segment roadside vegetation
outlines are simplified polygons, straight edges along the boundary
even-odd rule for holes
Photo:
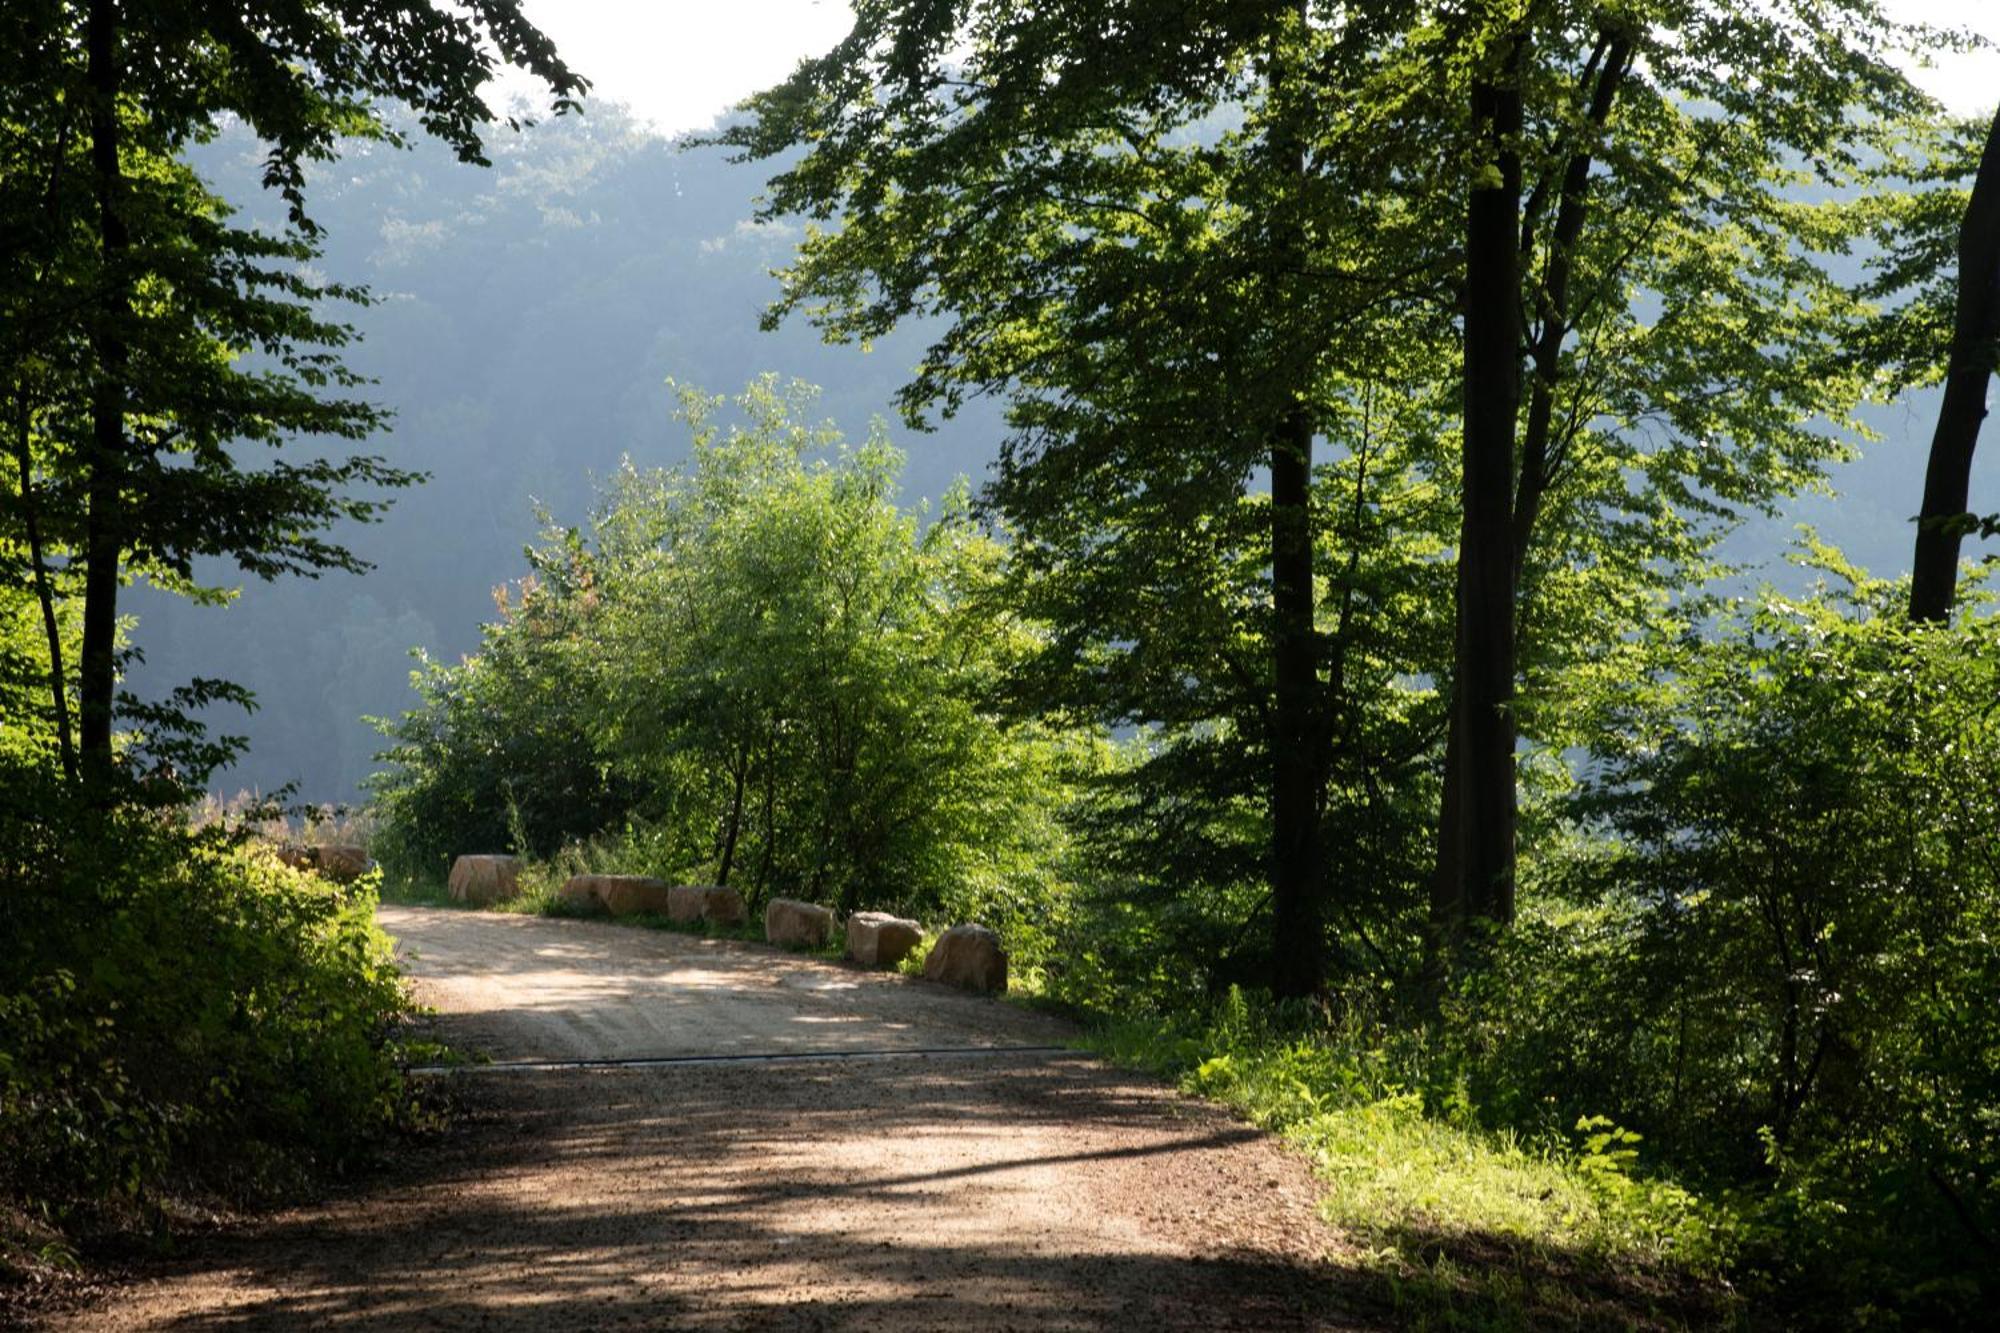
[[[1809,595],[1710,600],[1699,628],[1671,618],[1622,647],[1616,673],[1591,665],[1566,675],[1564,732],[1592,739],[1587,752],[1535,761],[1524,811],[1521,912],[1431,1010],[1420,969],[1363,968],[1313,998],[1276,1002],[1254,984],[1260,953],[1226,896],[1135,840],[1163,828],[1133,814],[1134,785],[1163,751],[1161,739],[1011,714],[1005,684],[1049,637],[1032,623],[972,614],[1004,587],[1005,552],[951,509],[936,517],[897,508],[894,455],[879,438],[851,450],[830,427],[804,428],[808,391],[754,384],[725,428],[715,400],[686,395],[694,455],[680,472],[620,475],[588,532],[552,529],[474,659],[423,671],[427,705],[392,724],[375,840],[403,894],[436,902],[452,850],[517,849],[529,857],[512,911],[564,912],[554,890],[572,874],[618,872],[736,885],[754,909],[776,895],[994,925],[1009,943],[1017,997],[1083,1019],[1096,1049],[1222,1101],[1298,1143],[1327,1179],[1327,1214],[1354,1235],[1412,1320],[1485,1326],[1710,1325],[1777,1310],[1810,1323],[1891,1311],[1922,1324],[1969,1320],[1984,1296],[1980,1237],[1957,1208],[1996,1151],[1989,1119],[2000,1039],[1978,1000],[1993,977],[2000,747],[1991,711],[2000,656],[1977,584],[1953,628],[1914,628],[1898,613],[1903,587],[1869,580],[1818,544],[1798,552],[1819,579]],[[870,779],[828,790],[839,769],[812,747],[841,735],[867,734]],[[715,625],[652,618],[726,607],[755,649],[714,650]],[[1388,916],[1367,917],[1367,943],[1421,953]],[[901,825],[927,843],[921,859],[866,831]],[[580,781],[567,804],[513,798]],[[936,795],[910,825],[910,786]]]

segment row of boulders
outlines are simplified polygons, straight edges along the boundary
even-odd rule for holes
[[[966,989],[990,993],[1004,992],[1007,985],[1007,957],[996,934],[981,925],[952,926],[937,938],[925,959],[925,978]],[[846,924],[846,957],[867,966],[895,966],[922,944],[923,932],[917,922],[870,910],[849,915]],[[838,922],[833,912],[823,906],[781,898],[768,903],[765,916],[766,939],[778,944],[820,948],[831,942]]]
[[[644,913],[662,916],[679,923],[705,922],[723,926],[740,926],[747,918],[746,906],[737,891],[721,886],[671,885],[654,877],[610,874],[589,874],[570,877],[558,891],[557,898],[582,911],[602,910],[616,917]]]
[[[681,923],[705,922],[722,926],[741,926],[747,917],[744,901],[735,889],[717,886],[670,885],[654,877],[587,873],[569,878],[556,893],[573,910],[617,916],[650,913]],[[924,964],[925,978],[966,989],[989,993],[1003,992],[1007,985],[1007,958],[996,933],[980,925],[957,925],[943,932],[931,947]],[[896,966],[922,943],[924,933],[917,922],[874,910],[850,914],[845,924],[846,957],[871,968]],[[467,855],[456,858],[447,883],[452,899],[485,906],[515,897],[520,890],[518,857],[495,855]],[[841,926],[838,916],[823,905],[776,897],[765,906],[765,937],[774,944],[815,949],[829,946]]]

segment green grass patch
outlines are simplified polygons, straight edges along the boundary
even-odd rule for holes
[[[1405,1327],[1495,1329],[1701,1328],[1729,1325],[1738,1315],[1723,1273],[1738,1234],[1733,1215],[1676,1183],[1639,1172],[1635,1137],[1600,1119],[1585,1120],[1568,1137],[1538,1143],[1481,1126],[1465,1104],[1432,1104],[1418,1057],[1375,1041],[1359,1028],[1281,1017],[1235,994],[1200,1020],[1103,1022],[1084,1044],[1112,1061],[1164,1074],[1189,1092],[1224,1104],[1307,1154],[1323,1183],[1322,1214],[1351,1238]]]

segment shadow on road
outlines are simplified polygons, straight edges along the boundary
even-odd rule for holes
[[[147,1294],[160,1302],[148,1323],[170,1327],[672,1328],[1266,1329],[1380,1326],[1366,1305],[1371,1279],[1322,1258],[1333,1241],[1311,1212],[1311,1184],[1265,1136],[1083,1060],[1022,1058],[877,1066],[630,1070],[465,1076],[462,1123],[427,1153],[408,1153],[395,1186],[283,1217],[241,1237],[219,1237]]]

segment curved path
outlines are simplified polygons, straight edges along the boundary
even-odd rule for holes
[[[1054,1021],[990,1000],[752,946],[595,923],[432,909],[384,908],[382,917],[452,1040],[484,1046],[499,1063],[447,1076],[462,1114],[447,1132],[401,1152],[389,1171],[338,1197],[203,1238],[186,1257],[143,1271],[108,1302],[60,1321],[74,1328],[885,1329],[1261,1329],[1374,1327],[1333,1234],[1315,1214],[1315,1183],[1297,1156],[1218,1111],[1070,1053],[1033,1050],[1067,1035]],[[526,1062],[638,1059],[676,1062],[580,1067]]]

